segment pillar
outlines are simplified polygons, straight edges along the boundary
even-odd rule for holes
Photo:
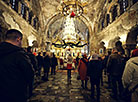
[[[21,15],[21,6],[22,6],[20,1],[18,4],[18,14]]]
[[[32,27],[34,23],[33,21],[35,17],[35,14],[32,18],[31,23]]]
[[[108,22],[112,23],[112,13],[111,12],[109,13],[110,21]]]
[[[29,19],[29,11],[27,7],[26,14],[26,20],[28,23]]]

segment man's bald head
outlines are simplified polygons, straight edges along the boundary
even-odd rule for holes
[[[23,34],[19,31],[15,29],[10,29],[10,31],[9,29],[5,35],[5,39],[7,43],[8,42],[19,47],[21,47],[22,43],[22,40]]]
[[[5,36],[6,41],[7,40],[11,40],[14,41],[18,38],[21,38],[22,40],[23,34],[21,32],[15,29],[11,29],[9,30],[8,30]]]

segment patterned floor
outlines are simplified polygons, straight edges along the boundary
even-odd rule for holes
[[[45,82],[43,82],[36,87],[33,92],[34,94],[31,98],[29,102],[96,102],[96,98],[95,100],[90,98],[90,84],[88,81],[88,89],[83,89],[81,88],[81,84],[80,80],[77,80],[77,73],[76,71],[72,71],[72,76],[71,81],[70,83],[67,79],[67,72],[64,70],[60,70],[55,74],[57,75],[52,75],[49,77],[49,81]],[[124,102],[120,100],[116,100],[118,101],[113,100],[110,96],[111,92],[111,89],[107,89],[108,86],[106,80],[107,79],[106,76],[103,76],[104,80],[104,84],[105,85],[101,86],[101,101],[99,102]]]

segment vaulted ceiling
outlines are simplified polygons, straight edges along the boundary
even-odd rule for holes
[[[55,14],[59,12],[58,8],[61,4],[61,0],[52,0],[52,3],[51,0],[39,0],[39,2],[37,0],[35,0],[34,1],[34,3],[36,3],[35,1],[40,4],[37,4],[38,5],[40,6],[40,10],[37,10],[37,12],[39,12],[40,23],[41,25],[42,31],[45,30],[46,25],[49,19]],[[81,0],[83,1],[87,1],[88,3],[89,4],[85,6],[85,7],[87,11],[87,13],[83,15],[87,17],[87,20],[88,18],[91,22],[92,23],[99,21],[99,20],[102,16],[105,11],[103,11],[106,5],[106,0]],[[58,26],[61,26],[59,22],[57,23],[55,23],[55,27],[57,28],[61,28]],[[84,26],[82,25],[78,25],[80,29],[84,29]]]

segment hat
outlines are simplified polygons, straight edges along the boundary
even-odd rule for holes
[[[99,56],[98,54],[93,54],[92,56],[92,60],[98,60]]]
[[[132,57],[134,57],[138,56],[138,49],[134,49],[132,52]]]

